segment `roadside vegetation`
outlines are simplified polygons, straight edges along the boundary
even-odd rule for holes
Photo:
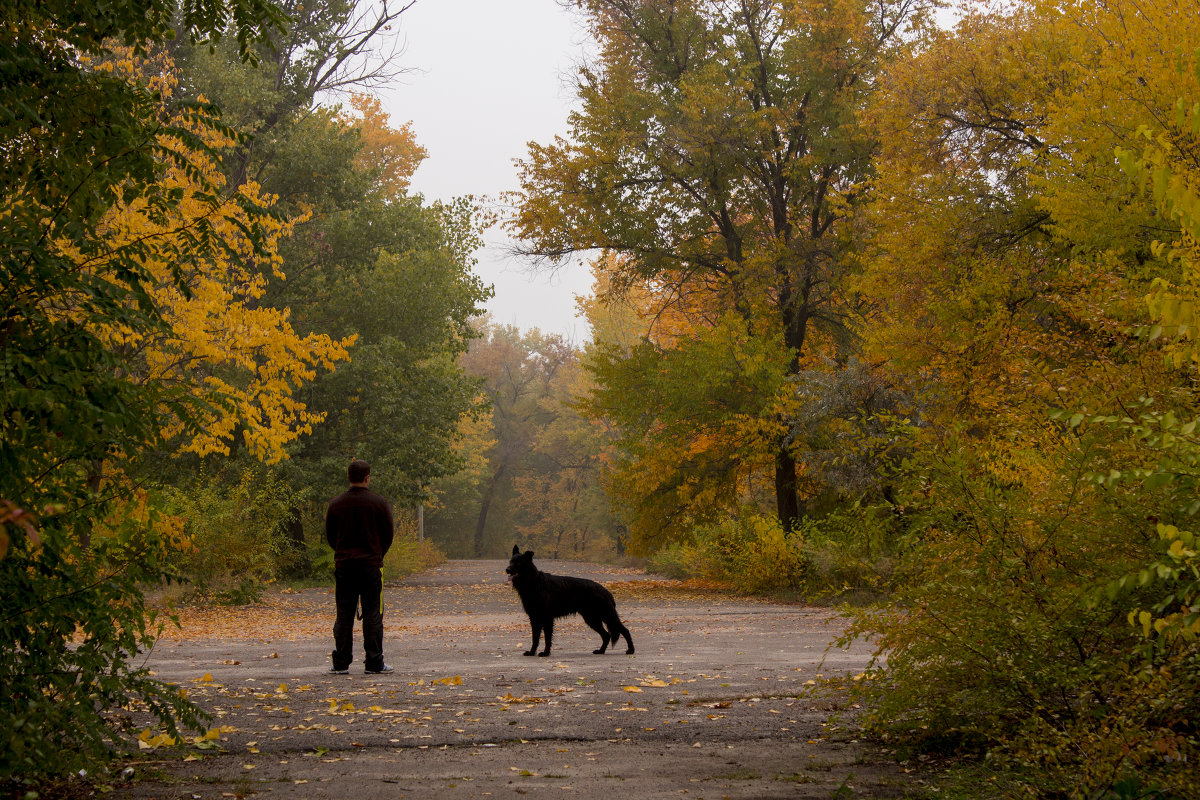
[[[489,218],[470,198],[431,204],[408,186],[425,153],[409,123],[390,119],[369,90],[397,74],[381,33],[403,21],[396,7],[247,0],[101,5],[20,0],[4,10],[0,240],[0,686],[0,779],[17,788],[93,768],[129,741],[118,710],[133,703],[152,709],[168,732],[205,726],[202,710],[135,664],[169,614],[146,596],[198,603],[254,603],[271,583],[329,580],[321,514],[354,456],[373,463],[373,487],[394,501],[401,532],[385,571],[393,579],[448,558],[503,557],[516,541],[542,558],[630,561],[753,594],[848,605],[850,632],[878,646],[878,663],[854,684],[867,732],[911,753],[949,755],[999,776],[996,793],[1052,798],[1189,798],[1200,794],[1200,566],[1196,312],[1200,291],[1200,14],[1187,2],[1049,0],[967,5],[950,16],[920,2],[582,0],[576,8],[597,46],[577,78],[578,103],[563,138],[529,147],[505,223],[531,262],[549,267],[586,253],[594,275],[587,342],[495,323],[482,313],[490,291],[471,271]]]

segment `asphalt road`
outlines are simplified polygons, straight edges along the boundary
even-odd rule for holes
[[[151,729],[134,780],[118,782],[111,796],[138,798],[348,798],[352,800],[537,796],[559,798],[771,798],[924,797],[919,773],[828,721],[846,702],[838,691],[816,691],[821,676],[855,675],[867,665],[869,648],[828,649],[845,624],[833,610],[730,597],[635,572],[573,562],[538,562],[543,570],[599,579],[613,590],[637,654],[624,655],[624,641],[604,655],[592,655],[599,638],[576,617],[559,621],[550,658],[524,657],[530,628],[499,561],[456,561],[385,587],[385,651],[394,675],[364,676],[359,652],[349,675],[327,675],[333,613],[332,589],[275,592],[257,608],[183,610],[183,630],[162,639],[147,662],[159,678],[187,686],[190,696],[214,715],[214,738],[166,748]]]

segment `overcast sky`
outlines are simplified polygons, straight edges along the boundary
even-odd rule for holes
[[[470,195],[495,197],[518,186],[513,159],[525,157],[529,141],[545,143],[567,132],[566,118],[574,98],[571,86],[574,67],[580,60],[586,38],[575,15],[552,0],[420,0],[401,16],[400,34],[406,45],[399,62],[413,70],[379,93],[395,125],[411,120],[419,142],[429,153],[414,177],[413,188],[430,200]],[[588,336],[586,323],[576,317],[574,294],[590,294],[591,278],[586,266],[576,261],[553,276],[529,273],[529,265],[504,253],[507,240],[498,228],[487,232],[476,270],[483,280],[494,285],[496,295],[487,306],[496,322],[561,334],[578,344]]]

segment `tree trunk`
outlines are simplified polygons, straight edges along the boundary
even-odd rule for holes
[[[785,534],[789,534],[794,530],[800,514],[797,490],[796,462],[788,447],[788,437],[784,436],[776,445],[775,490],[778,518]],[[788,367],[788,375],[794,377],[800,374],[800,356],[805,342],[808,318],[807,307],[809,287],[806,281],[800,293],[799,301],[794,306],[791,290],[785,290],[781,296],[785,343],[792,351],[792,357]]]
[[[476,558],[481,558],[483,554],[483,539],[487,516],[502,475],[506,472],[507,464],[501,464],[490,480],[487,488],[483,496],[475,530],[473,551]]]
[[[103,474],[103,461],[99,459],[91,459],[84,481],[94,502],[101,490]],[[79,544],[84,551],[90,550],[91,544],[91,529],[97,522],[94,518],[88,525],[80,526],[78,536]]]
[[[287,520],[284,524],[285,542],[288,552],[287,570],[290,574],[299,575],[306,575],[311,569],[311,562],[305,545],[303,523],[300,508],[294,506],[289,509]]]
[[[785,445],[781,444],[776,456],[775,481],[775,491],[777,503],[777,513],[784,533],[789,534],[793,531],[800,514],[797,492],[796,461],[787,450]]]

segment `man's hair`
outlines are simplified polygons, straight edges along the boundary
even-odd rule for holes
[[[362,483],[370,474],[370,465],[366,462],[360,459],[355,459],[350,464],[348,470],[349,483]]]

